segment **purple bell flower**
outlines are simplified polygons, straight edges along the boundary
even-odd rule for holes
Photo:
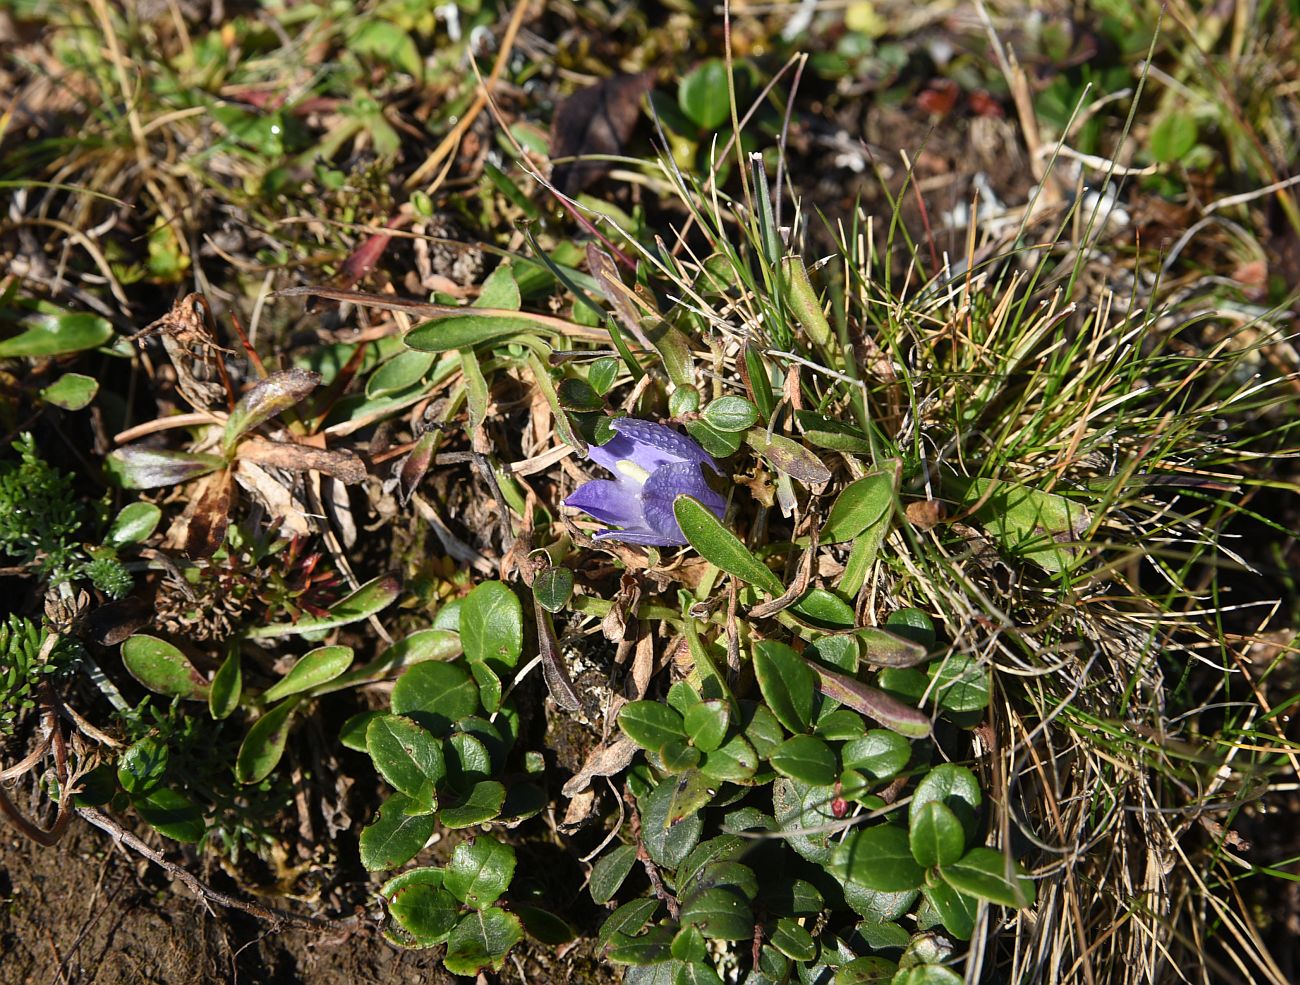
[[[586,482],[564,501],[564,505],[582,510],[598,520],[623,529],[600,531],[593,539],[654,546],[679,546],[687,543],[672,509],[676,497],[683,494],[692,496],[721,518],[725,509],[725,499],[708,486],[703,475],[703,465],[721,474],[715,462],[695,441],[662,424],[621,416],[610,423],[616,435],[604,445],[589,445],[588,458],[615,476],[615,480],[594,480]]]

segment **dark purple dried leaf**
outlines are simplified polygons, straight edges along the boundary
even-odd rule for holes
[[[118,484],[126,488],[141,489],[179,485],[224,467],[225,460],[216,456],[136,446],[129,446],[110,453],[105,462],[105,470],[117,480]]]
[[[562,158],[620,154],[635,128],[640,112],[640,100],[654,85],[654,72],[644,72],[637,74],[617,74],[587,88],[575,92],[558,106],[553,123],[551,139],[551,158]],[[577,195],[610,170],[612,165],[604,161],[580,160],[557,165],[552,172],[552,183],[562,193],[569,196]]]
[[[228,418],[222,442],[223,450],[230,455],[241,436],[276,415],[300,402],[320,384],[321,376],[315,372],[299,369],[294,369],[272,374],[252,387],[240,400]]]

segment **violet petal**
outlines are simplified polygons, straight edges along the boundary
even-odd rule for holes
[[[698,465],[694,463],[682,462],[663,466],[655,471],[646,482],[642,494],[645,524],[665,537],[665,543],[680,545],[687,543],[674,514],[673,506],[677,496],[685,494],[698,500],[720,518],[725,511],[725,499],[708,486]]]
[[[607,480],[591,480],[582,485],[564,501],[563,505],[580,509],[600,521],[620,526],[643,526],[644,518],[639,491],[634,484]]]
[[[593,540],[597,541],[610,540],[625,543],[652,546],[679,546],[685,542],[681,540],[669,540],[657,532],[649,529],[631,529],[629,530],[615,530],[603,531],[594,535]]]
[[[706,465],[718,473],[717,464],[694,440],[665,425],[629,417],[619,417],[610,422],[616,436],[604,445],[589,445],[588,458],[609,471],[620,475],[617,465],[621,461],[629,461],[651,474],[664,465],[676,463],[690,463]]]

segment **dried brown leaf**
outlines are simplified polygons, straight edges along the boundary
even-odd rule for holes
[[[240,443],[237,450],[237,458],[249,460],[264,465],[298,471],[318,471],[349,484],[357,484],[363,481],[366,475],[365,465],[355,453],[347,450],[317,448],[305,445],[252,439]]]
[[[641,98],[653,88],[654,72],[636,74],[617,74],[574,93],[557,107],[551,133],[551,158],[581,158],[591,155],[616,155],[622,152],[638,121]],[[580,160],[555,166],[551,181],[562,194],[575,196],[609,171],[612,165],[604,161]]]

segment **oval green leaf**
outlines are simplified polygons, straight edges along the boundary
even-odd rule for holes
[[[302,657],[281,680],[266,690],[262,696],[266,703],[276,702],[290,695],[300,693],[330,682],[346,671],[351,664],[354,656],[351,647],[338,645],[315,648]]]
[[[283,756],[292,715],[300,698],[295,696],[274,707],[260,717],[249,730],[238,752],[235,765],[235,777],[242,783],[249,784],[261,781],[273,770]]]
[[[209,684],[179,649],[162,639],[137,633],[124,641],[121,648],[123,663],[134,678],[147,688],[156,693],[193,700],[206,700],[209,692]]]

